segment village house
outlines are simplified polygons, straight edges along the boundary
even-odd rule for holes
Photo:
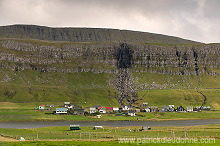
[[[151,112],[150,108],[146,108],[142,111],[147,112]]]
[[[100,113],[106,113],[106,108],[102,107],[100,107],[98,108]]]
[[[46,107],[50,107],[50,108],[55,106],[53,105],[55,104],[47,104]]]
[[[139,113],[140,111],[140,109],[135,109],[136,113]]]
[[[127,105],[124,105],[122,108],[123,111],[127,111],[131,109],[131,107]]]
[[[89,109],[89,113],[92,114],[92,113],[96,113],[97,111],[95,107],[90,107]]]
[[[184,112],[185,110],[182,106],[178,106],[175,110],[175,111],[180,112]]]
[[[113,113],[113,107],[103,107],[106,109],[106,113]]]
[[[128,110],[128,115],[131,116],[136,116],[136,111],[134,110]]]
[[[97,110],[99,107],[103,107],[100,105],[96,105],[92,106],[95,107]]]
[[[37,108],[40,110],[44,110],[45,109],[45,105],[41,105]]]
[[[148,107],[148,103],[147,102],[143,102],[140,106],[141,107]]]
[[[86,110],[80,107],[74,107],[73,110],[72,110],[74,115],[84,115],[85,111]]]
[[[114,107],[113,110],[113,112],[116,112],[114,113],[119,112],[119,108],[118,107]]]
[[[102,113],[113,113],[113,107],[98,107],[99,112]]]
[[[193,112],[193,106],[187,106],[186,109],[187,112]]]
[[[55,110],[56,114],[67,114],[68,108],[56,108],[56,112]]]
[[[196,111],[209,110],[210,110],[210,106],[197,106],[192,110]]]
[[[66,107],[66,108],[71,106],[70,102],[64,102],[64,107]]]
[[[149,107],[151,112],[158,112],[159,110],[157,106],[153,106]]]
[[[160,110],[160,112],[173,112],[174,110],[174,105],[164,105]]]

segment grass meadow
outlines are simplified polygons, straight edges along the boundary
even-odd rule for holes
[[[186,145],[220,145],[220,124],[215,124],[213,125],[192,126],[182,127],[154,127],[150,130],[144,131],[140,131],[141,127],[104,127],[104,129],[94,130],[93,131],[93,127],[81,127],[81,130],[74,131],[70,131],[68,127],[64,126],[50,127],[39,128],[27,129],[9,129],[1,128],[0,131],[1,137],[10,138],[10,140],[0,142],[1,146],[22,145],[57,145],[145,145],[149,143],[152,145],[179,145],[177,144]],[[26,141],[18,141],[19,137],[24,137]]]

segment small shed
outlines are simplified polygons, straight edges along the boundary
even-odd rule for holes
[[[143,126],[141,130],[140,131],[152,130],[151,129],[151,127],[147,126]]]
[[[97,115],[96,114],[97,118],[101,118],[103,116],[101,115]]]
[[[80,125],[70,125],[70,130],[81,130]]]
[[[22,137],[21,136],[19,140],[21,141],[25,141],[26,140]]]
[[[93,129],[94,130],[100,129],[104,129],[103,126],[94,126]]]

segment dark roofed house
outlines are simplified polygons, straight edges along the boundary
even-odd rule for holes
[[[99,107],[103,107],[100,105],[96,105],[92,106],[95,107],[97,110]]]
[[[128,110],[128,115],[132,116],[136,116],[136,111],[134,110]]]
[[[85,109],[78,107],[73,109],[73,114],[76,115],[84,115],[85,111]]]
[[[54,104],[47,104],[46,107],[54,107]]]
[[[185,111],[184,107],[182,106],[178,106],[176,109],[177,112],[181,112]]]
[[[152,106],[148,108],[151,110],[149,111],[154,112],[158,112],[159,110],[157,106]]]

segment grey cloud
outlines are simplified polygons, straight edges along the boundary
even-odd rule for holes
[[[217,27],[220,26],[219,11],[218,7],[220,3],[220,0],[0,0],[0,25],[5,25],[21,23],[22,24],[29,24],[44,25],[56,27],[66,26],[71,27],[104,27],[111,28],[128,29],[151,32],[163,34],[172,35],[194,40],[205,42],[220,42],[220,38],[217,32],[220,32],[220,28]]]

